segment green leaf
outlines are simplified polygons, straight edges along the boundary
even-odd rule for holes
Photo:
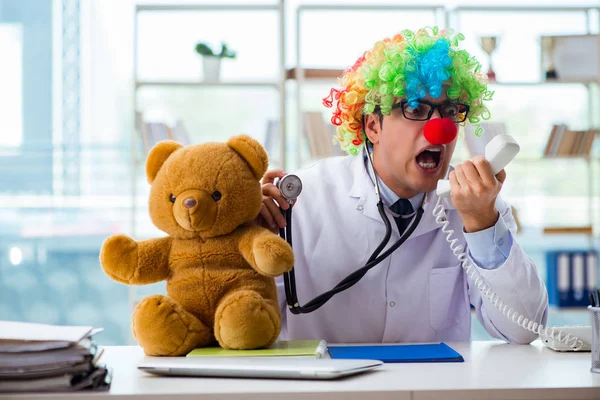
[[[215,56],[214,52],[213,51],[210,46],[205,43],[200,42],[196,44],[195,49],[197,53],[203,56]]]

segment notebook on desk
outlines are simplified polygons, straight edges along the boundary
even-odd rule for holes
[[[332,359],[372,359],[381,361],[385,363],[403,363],[448,362],[464,362],[463,357],[443,342],[438,344],[388,345],[366,346],[330,346],[327,348]]]
[[[187,354],[187,357],[265,357],[288,356],[302,356],[319,358],[323,357],[327,350],[327,343],[322,340],[294,340],[290,341],[278,341],[268,348],[264,349],[246,350],[236,350],[224,349],[220,347],[208,347],[196,349]]]

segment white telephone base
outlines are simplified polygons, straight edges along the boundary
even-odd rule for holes
[[[592,335],[592,326],[555,326],[555,334],[561,331],[561,337],[566,337],[566,335],[570,335],[572,337],[576,337],[583,342],[582,346],[577,350],[578,352],[585,351],[591,351]],[[540,339],[545,345],[553,350],[563,352],[569,352],[576,351],[570,345],[558,340],[558,338],[541,337]],[[548,328],[551,333],[552,328]],[[570,344],[572,341],[569,341]]]

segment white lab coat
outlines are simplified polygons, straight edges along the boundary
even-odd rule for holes
[[[475,307],[478,319],[492,336],[513,343],[529,343],[537,336],[510,321],[474,288],[451,249],[432,213],[438,197],[433,192],[428,194],[421,222],[408,240],[389,257],[373,268],[353,287],[336,295],[319,309],[309,314],[295,315],[288,311],[282,277],[277,278],[278,294],[283,316],[281,339],[324,339],[331,343],[465,341],[471,338],[470,303]],[[350,273],[364,265],[385,234],[385,228],[377,209],[377,197],[364,165],[363,157],[359,155],[326,159],[296,173],[303,182],[303,190],[293,209],[292,234],[296,262],[294,270],[299,301],[303,304],[333,287]],[[494,271],[476,267],[505,303],[528,318],[542,324],[546,323],[548,304],[547,292],[533,262],[521,249],[515,239],[506,262]],[[466,246],[461,218],[448,199],[443,201],[450,227],[461,245]],[[496,207],[514,236],[516,225],[509,206],[499,198]],[[388,248],[400,237],[392,216],[388,213],[393,230]]]

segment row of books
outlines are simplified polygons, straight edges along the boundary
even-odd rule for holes
[[[324,116],[321,112],[303,112],[303,136],[306,140],[311,161],[343,154],[338,144],[334,143],[335,126],[330,123],[325,121]],[[182,122],[178,121],[173,127],[163,122],[147,122],[143,120],[141,113],[138,113],[136,124],[141,135],[144,154],[148,154],[152,147],[157,143],[164,140],[174,140],[184,145],[188,145],[192,144],[191,138]],[[273,155],[280,153],[280,124],[278,120],[272,119],[267,121],[266,133],[264,140],[264,146],[269,155],[271,162],[277,163],[277,159]]]
[[[330,123],[325,121],[323,113],[319,112],[303,112],[303,135],[308,143],[311,159],[315,160],[343,154],[339,146],[334,142],[335,126]],[[165,140],[174,140],[184,145],[192,144],[189,134],[180,120],[172,127],[165,123],[161,122],[147,122],[142,119],[141,113],[137,113],[138,122],[136,122],[141,134],[145,154],[147,154],[154,145],[160,141]],[[266,150],[271,154],[277,153],[279,144],[279,121],[275,120],[269,120],[267,124],[267,129],[264,142]]]
[[[303,112],[303,134],[306,138],[308,142],[311,158],[315,160],[335,156],[343,154],[342,153],[338,144],[334,142],[335,131],[337,127],[328,121],[325,120],[325,116],[320,112]]]
[[[593,129],[577,131],[570,130],[565,124],[553,125],[553,126],[544,151],[544,156],[579,156],[588,157],[591,153],[595,137],[598,133],[598,129]]]
[[[302,135],[308,147],[308,152],[310,156],[310,161],[312,161],[335,156],[344,155],[338,143],[334,141],[335,131],[337,127],[327,120],[325,114],[321,112],[311,112],[302,112],[303,128]],[[264,142],[264,146],[270,156],[279,152],[280,138],[280,125],[278,120],[268,120]]]
[[[138,112],[136,115],[136,125],[140,132],[142,137],[144,151],[146,155],[154,145],[159,142],[165,140],[173,140],[185,145],[191,144],[191,139],[182,121],[177,121],[175,125],[171,126],[162,122],[147,122],[143,120],[142,114]]]
[[[547,288],[549,296],[549,304],[559,307],[587,307],[589,304],[589,295],[594,292],[597,286],[598,274],[598,255],[596,251],[550,251],[546,253],[547,273]]]
[[[0,393],[39,392],[71,392],[85,389],[104,391],[110,388],[112,376],[112,370],[99,362],[103,349],[96,345],[93,336],[102,330],[84,326],[59,326],[11,321],[0,321]]]

